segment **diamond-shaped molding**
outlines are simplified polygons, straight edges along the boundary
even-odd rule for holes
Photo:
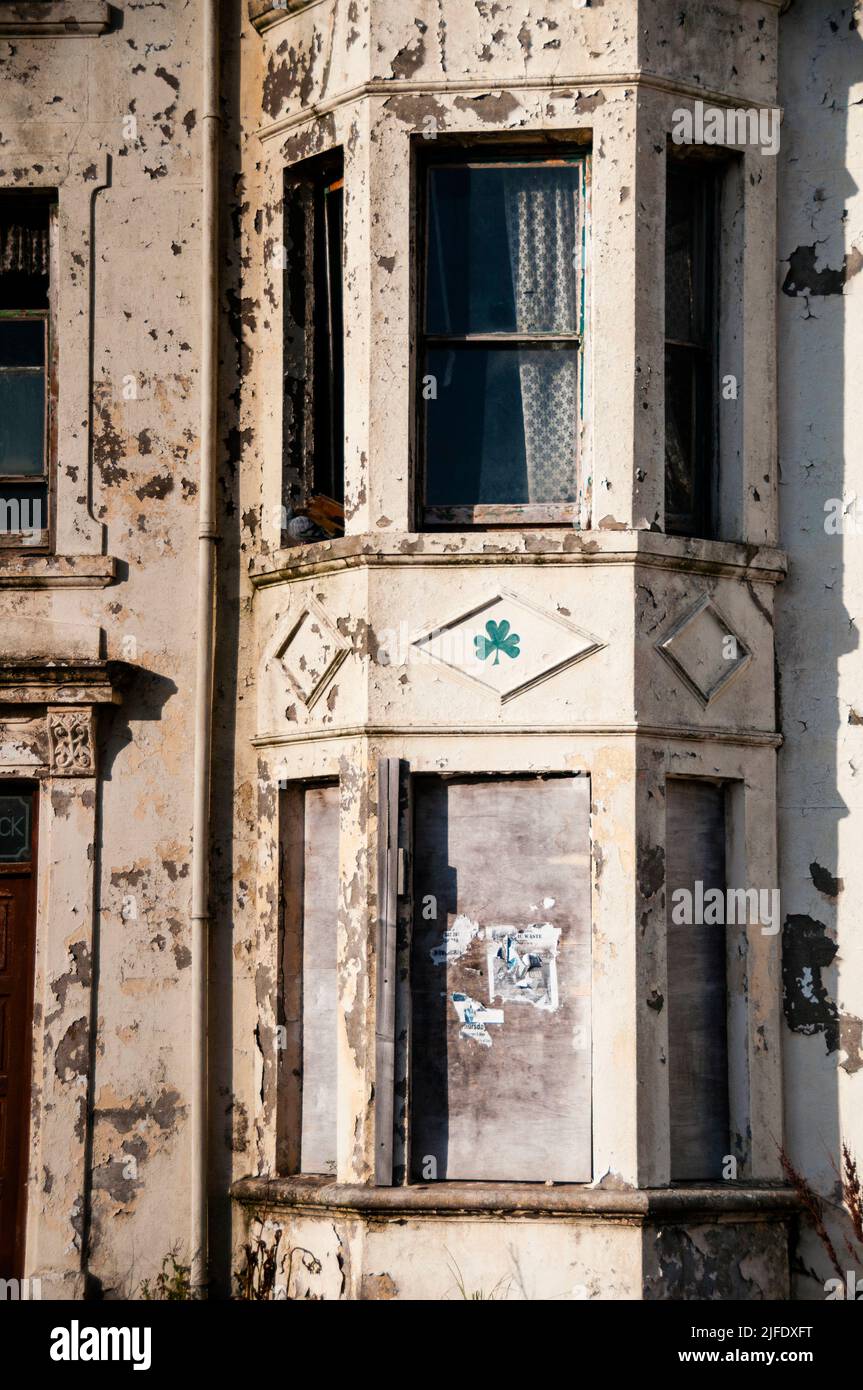
[[[412,645],[435,663],[498,694],[503,704],[602,648],[605,644],[591,634],[553,613],[539,607],[509,591],[500,589],[480,603],[425,632],[413,640]]]
[[[309,600],[275,650],[274,657],[280,663],[293,688],[307,707],[311,708],[350,650],[315,600]]]
[[[657,649],[695,696],[705,707],[718,697],[727,686],[751,661],[751,654],[742,640],[709,597],[703,597],[657,644]]]

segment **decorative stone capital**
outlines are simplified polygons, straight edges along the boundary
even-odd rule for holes
[[[94,776],[96,760],[93,711],[90,706],[76,709],[49,709],[47,716],[49,739],[50,772],[52,776]]]

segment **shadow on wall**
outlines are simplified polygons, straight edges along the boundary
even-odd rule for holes
[[[239,627],[244,539],[241,521],[241,482],[244,448],[253,441],[240,427],[244,374],[251,354],[239,308],[242,296],[242,215],[245,210],[240,169],[241,76],[245,69],[241,48],[242,6],[221,4],[220,27],[221,57],[221,106],[220,239],[221,243],[219,421],[217,488],[219,543],[211,804],[210,819],[211,846],[209,990],[209,1075],[210,1273],[212,1296],[225,1297],[231,1293],[231,1201],[229,1193],[235,1149],[245,1149],[249,1119],[234,1087],[233,1006],[235,894],[234,819],[241,803],[236,755],[238,702]],[[245,827],[254,844],[254,825]]]
[[[781,541],[790,556],[789,576],[777,595],[777,646],[781,725],[785,740],[779,759],[779,847],[783,917],[782,978],[786,1032],[784,1037],[786,1146],[792,1161],[819,1193],[835,1202],[842,1138],[863,1159],[863,1136],[848,1129],[851,1093],[863,1083],[863,1021],[844,1007],[860,997],[861,979],[850,979],[854,900],[859,898],[853,824],[841,830],[856,801],[854,779],[863,769],[863,692],[854,706],[847,657],[860,646],[856,624],[863,571],[855,556],[863,556],[863,509],[855,516],[850,460],[861,433],[851,423],[859,409],[853,371],[855,357],[845,350],[854,316],[850,293],[863,294],[855,278],[863,268],[863,228],[854,209],[853,141],[863,155],[863,108],[859,105],[863,72],[863,11],[858,3],[828,5],[822,0],[796,0],[780,22],[780,102],[784,110],[780,153],[778,250],[782,280],[778,309],[780,513]],[[819,1299],[834,1273],[818,1240],[803,1228],[793,1258],[796,1297]],[[835,1245],[850,1267],[839,1216],[835,1214]]]

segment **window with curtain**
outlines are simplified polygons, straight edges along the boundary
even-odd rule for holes
[[[583,414],[583,385],[587,155],[458,157],[454,151],[423,170],[423,295],[419,382],[423,479],[423,519],[426,525],[569,523],[578,516],[581,483],[579,465]]]
[[[11,194],[0,196],[0,547],[45,548],[49,534],[49,445],[51,426],[51,400],[50,245],[52,205],[48,198]]]

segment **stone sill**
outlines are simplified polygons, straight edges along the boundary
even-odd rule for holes
[[[349,536],[278,550],[271,555],[261,555],[250,563],[250,578],[254,587],[350,568],[376,568],[390,565],[567,564],[634,564],[722,576],[757,582],[780,583],[787,571],[787,556],[779,548],[722,541],[686,539],[649,531],[577,531],[565,526],[557,530],[395,533],[391,535],[384,531]]]
[[[391,1187],[340,1184],[327,1177],[302,1176],[270,1179],[247,1177],[234,1182],[230,1194],[240,1204],[251,1206],[344,1212],[375,1217],[418,1216],[528,1216],[642,1220],[678,1218],[779,1219],[790,1217],[800,1208],[793,1190],[780,1184],[700,1185],[661,1188],[612,1190],[581,1185],[459,1182]]]
[[[248,9],[250,19],[255,29],[261,33],[280,20],[309,7],[318,0],[283,0],[282,4],[277,4],[275,0],[249,0]]]
[[[50,3],[38,3],[0,4],[0,37],[15,36],[32,38],[51,37],[85,37],[106,33],[111,27],[111,6],[101,0],[50,0]]]
[[[115,580],[117,563],[113,557],[98,555],[46,555],[0,552],[0,588],[31,590],[59,587],[73,588],[105,588]]]

